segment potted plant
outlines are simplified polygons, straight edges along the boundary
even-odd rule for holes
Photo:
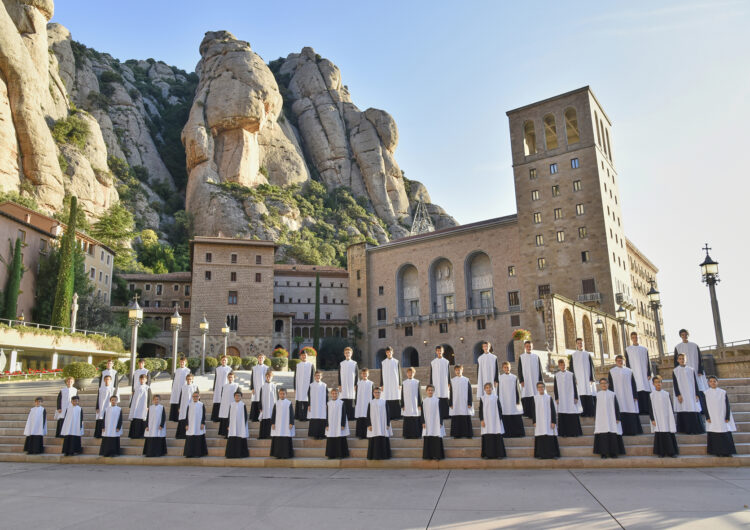
[[[531,339],[531,333],[527,330],[519,328],[513,332],[512,336],[514,347],[515,358],[517,359],[524,351],[523,345],[525,341]]]
[[[218,362],[216,358],[207,356],[205,359],[205,372],[208,373],[212,373],[217,366],[218,366]]]
[[[63,377],[73,377],[75,380],[74,385],[79,391],[83,391],[92,384],[93,379],[97,376],[98,372],[97,368],[91,364],[83,362],[74,362],[67,365],[63,370]]]

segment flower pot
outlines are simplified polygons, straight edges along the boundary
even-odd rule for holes
[[[85,391],[87,387],[91,385],[94,379],[95,378],[85,378],[81,379],[76,379],[73,385],[74,387],[80,391]]]

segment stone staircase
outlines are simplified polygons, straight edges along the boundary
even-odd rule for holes
[[[50,436],[45,439],[46,454],[40,455],[25,455],[23,451],[25,421],[32,400],[28,397],[0,396],[0,461],[80,463],[102,463],[128,465],[178,465],[260,467],[334,467],[437,468],[595,468],[750,466],[750,379],[724,379],[721,385],[729,394],[738,431],[733,435],[739,454],[733,458],[721,458],[706,456],[706,435],[678,435],[681,457],[663,459],[652,456],[652,434],[625,437],[627,456],[614,460],[604,460],[592,454],[593,436],[593,422],[591,418],[581,418],[584,436],[576,438],[559,438],[562,457],[557,460],[538,460],[533,458],[533,428],[529,419],[525,419],[526,438],[504,439],[508,458],[500,460],[481,460],[481,442],[478,416],[473,419],[475,437],[471,440],[444,438],[446,459],[438,462],[421,460],[422,441],[401,439],[402,421],[393,421],[394,436],[391,440],[393,459],[386,461],[366,461],[367,441],[349,437],[350,458],[342,460],[325,459],[325,441],[307,439],[307,423],[296,422],[295,459],[277,460],[268,457],[270,440],[257,440],[258,423],[251,424],[249,444],[251,458],[232,460],[224,459],[225,439],[217,437],[218,424],[207,423],[207,442],[210,456],[199,459],[186,459],[182,457],[184,441],[174,439],[176,423],[167,422],[168,456],[148,459],[141,456],[143,440],[130,440],[125,435],[121,438],[122,456],[114,458],[98,457],[99,441],[93,438],[95,397],[92,391],[81,394],[86,435],[83,439],[84,454],[67,458],[60,454],[62,441],[53,437],[55,424],[53,419],[55,396],[45,396],[45,405],[48,411]],[[201,398],[210,411],[212,394],[204,391]],[[326,372],[324,378],[330,385],[336,382],[336,372]],[[417,375],[425,385],[429,380],[424,368],[420,368]],[[641,416],[644,432],[650,433],[648,416]],[[472,380],[476,380],[476,366],[464,371]],[[123,415],[127,417],[129,396],[123,396]],[[290,373],[281,378],[285,387],[292,387]],[[371,373],[371,379],[379,383],[379,373]],[[125,420],[123,431],[127,433],[129,422]],[[670,383],[665,381],[665,389],[670,389]],[[451,423],[446,420],[446,432]]]

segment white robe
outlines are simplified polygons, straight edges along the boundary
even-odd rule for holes
[[[71,405],[68,409],[61,430],[61,435],[66,436],[70,435],[75,436],[84,436],[84,430],[82,418],[82,408],[78,405]]]
[[[101,437],[120,437],[122,433],[122,420],[121,415],[122,409],[118,406],[114,406],[108,408],[104,415],[104,422]]]
[[[148,410],[148,419],[146,432],[144,432],[144,436],[148,438],[161,437],[166,437],[166,417],[164,417],[165,421],[165,427],[160,426],[165,410],[163,405],[159,404],[160,405],[151,405]]]
[[[187,408],[187,413],[186,417],[187,421],[186,432],[186,436],[196,436],[205,435],[205,408],[203,403],[199,401],[195,402],[191,400]]]
[[[130,420],[137,419],[145,420],[148,414],[149,402],[149,386],[144,384],[145,385],[139,385],[139,387],[132,396],[130,408],[128,417]]]
[[[687,366],[683,367],[679,366],[673,369],[673,379],[676,379],[682,399],[682,404],[679,400],[675,390],[674,409],[675,413],[680,412],[701,412],[702,408],[697,393],[695,372],[691,367]]]
[[[701,357],[699,348],[697,344],[692,342],[680,342],[675,348],[676,354],[683,353],[686,358],[686,366],[690,367],[695,371],[698,382],[698,391],[704,391],[709,388],[705,374],[700,372],[699,368],[701,364],[700,359]]]
[[[180,401],[180,395],[182,387],[185,383],[185,380],[188,373],[190,373],[190,369],[186,367],[184,368],[177,368],[175,371],[172,386],[170,400],[170,404],[178,404]]]
[[[71,386],[69,389],[67,386],[61,389],[60,394],[60,412],[58,412],[58,409],[55,410],[54,419],[60,419],[65,417],[67,408],[70,406],[72,397],[77,395],[77,389]]]
[[[341,399],[354,399],[355,397],[356,382],[357,378],[358,366],[356,362],[352,360],[345,360],[340,362],[339,373],[341,391],[340,394]]]
[[[286,399],[281,399],[276,401],[274,406],[275,416],[274,423],[272,424],[271,435],[273,437],[295,437],[295,426],[292,424],[291,430],[289,426],[294,417],[290,415],[291,402]]]
[[[591,354],[584,350],[575,350],[572,354],[572,358],[573,370],[576,375],[576,382],[579,396],[594,395],[596,391],[595,390],[593,381],[591,381],[592,372],[591,363]]]
[[[515,415],[522,414],[522,410],[517,402],[517,397],[519,396],[518,383],[517,377],[513,374],[504,374],[504,373],[499,376],[499,394],[503,415]]]
[[[572,372],[567,370],[563,371],[558,371],[555,375],[555,381],[557,388],[557,392],[558,402],[556,408],[556,413],[571,414],[580,414],[583,410],[579,399],[576,403],[575,398],[575,391],[576,387],[575,382],[576,378]]]
[[[521,394],[521,398],[531,397],[535,397],[537,393],[536,385],[539,380],[539,374],[541,365],[538,355],[534,353],[522,353],[519,357],[523,372],[524,381]]]
[[[621,423],[617,423],[615,405],[616,401],[620,405],[619,400],[614,392],[609,390],[599,390],[596,395],[596,410],[594,432],[595,434],[606,433],[613,433],[621,435],[622,431]]]
[[[423,400],[423,406],[422,410],[423,416],[424,426],[422,434],[424,438],[426,436],[436,437],[434,436],[445,437],[445,430],[440,417],[439,403],[439,399],[433,396],[432,398],[428,397]]]
[[[274,405],[277,399],[277,383],[271,382],[264,382],[264,383],[260,390],[260,401],[261,411],[259,419],[270,419],[272,415]]]
[[[342,415],[344,402],[340,399],[328,401],[327,408],[327,419],[326,436],[330,438],[339,437],[347,437],[350,433],[348,424],[348,420],[345,413],[343,415],[344,426],[342,428]]]
[[[369,402],[369,418],[372,429],[367,429],[367,437],[369,438],[382,436],[389,437],[393,436],[392,428],[391,427],[387,420],[386,400],[380,398],[378,399],[371,399]],[[367,414],[367,409],[364,413]]]
[[[421,404],[420,393],[420,384],[418,380],[414,379],[408,379],[408,378],[403,381],[402,389],[403,401],[403,416],[416,417],[420,416],[420,410],[419,408]]]
[[[106,369],[101,372],[99,387],[104,386],[104,380],[105,376],[109,375],[111,377],[110,386],[119,386],[118,383],[119,376],[117,371],[114,369]]]
[[[633,378],[633,373],[631,369],[626,367],[621,367],[615,366],[610,370],[609,375],[613,384],[613,390],[617,397],[621,413],[638,413],[639,409],[637,401],[637,397],[633,392],[632,384]]]
[[[47,424],[44,406],[33,406],[28,415],[24,430],[24,436],[46,436],[47,432]]]
[[[239,388],[239,383],[227,383],[222,387],[221,392],[219,414],[219,418],[229,418],[229,408],[231,403],[234,403],[234,395],[235,391]]]
[[[629,366],[632,370],[634,375],[638,392],[646,391],[650,393],[653,389],[648,373],[649,371],[649,362],[648,349],[640,345],[631,345],[626,348],[628,358]]]
[[[443,398],[449,398],[450,366],[450,362],[443,357],[438,359],[437,357],[431,361],[431,383],[435,388],[434,397]]]
[[[535,413],[535,436],[557,436],[557,428],[556,424],[553,430],[551,426],[552,422],[551,410],[552,402],[552,396],[546,393],[541,395],[537,393],[534,397]]]
[[[486,424],[481,429],[481,434],[504,434],[505,432],[503,424],[501,419],[499,403],[497,394],[493,393],[488,396],[486,393],[481,396],[482,420]]]
[[[260,400],[259,392],[265,382],[265,375],[270,368],[264,364],[260,365],[253,366],[251,374],[252,389],[253,391],[251,399],[252,402],[256,402]]]
[[[245,404],[241,399],[240,402],[232,401],[227,410],[229,422],[228,429],[228,437],[233,437],[248,438],[247,414]]]
[[[477,397],[481,397],[484,393],[484,385],[491,382],[494,394],[495,390],[495,382],[498,378],[498,371],[497,356],[488,352],[480,355],[477,360],[478,366]]]
[[[726,420],[726,392],[722,389],[718,388],[714,389],[709,388],[705,392],[706,404],[708,411],[708,416],[712,421],[706,423],[706,428],[707,432],[718,433],[732,432],[737,430],[732,414],[730,409],[729,423]]]
[[[676,433],[676,426],[671,399],[669,393],[663,390],[658,391],[653,390],[650,395],[652,413],[654,421],[656,425],[651,424],[651,433],[657,432]]]
[[[326,383],[320,382],[313,382],[310,386],[310,398],[308,419],[326,419],[327,388]]]
[[[197,384],[194,383],[190,384],[185,383],[182,388],[181,395],[179,413],[178,419],[182,420],[187,419],[187,411],[189,403],[192,401],[192,394],[198,390]]]
[[[215,374],[213,394],[213,399],[212,403],[220,403],[220,398],[221,390],[224,384],[228,383],[227,377],[228,373],[232,371],[232,368],[229,366],[223,366],[219,365],[215,370]]]
[[[140,369],[135,369],[132,383],[132,395],[136,395],[135,394],[140,386],[140,375],[142,374],[146,375],[146,384],[148,384],[148,379],[149,371],[145,368]]]
[[[312,363],[306,361],[298,363],[295,372],[295,401],[308,401],[308,391],[313,378],[314,369]]]
[[[356,399],[355,406],[355,418],[366,418],[368,405],[369,405],[373,398],[372,394],[373,382],[369,380],[363,380],[359,379],[357,383]]]
[[[474,414],[470,380],[464,376],[457,376],[451,379],[451,385],[452,399],[450,405],[449,412],[450,416],[465,416]]]
[[[117,397],[117,401],[119,404],[119,391],[114,387],[110,383],[110,386],[103,386],[99,387],[97,399],[97,403],[99,410],[96,416],[96,420],[103,419],[104,413],[107,409],[111,407],[110,398],[113,395]]]
[[[383,385],[382,397],[386,400],[400,400],[400,387],[401,382],[400,365],[398,360],[394,358],[389,359],[385,358],[381,364],[381,374]]]

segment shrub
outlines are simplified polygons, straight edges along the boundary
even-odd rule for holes
[[[258,361],[256,357],[244,357],[246,358],[242,358],[241,364],[244,369],[249,370],[251,369],[258,364]]]
[[[286,349],[282,348],[277,348],[273,350],[272,357],[283,357],[287,358],[289,357],[289,353]]]
[[[264,361],[264,365],[271,367],[272,366],[271,359],[267,358],[265,358]]]
[[[90,133],[88,123],[83,120],[74,114],[72,114],[66,118],[62,118],[55,123],[52,129],[52,135],[55,141],[59,143],[65,143],[74,145],[80,149],[84,148],[87,139]]]
[[[192,371],[190,372],[195,373],[198,369],[200,365],[200,359],[196,357],[191,357],[187,358],[187,367]]]
[[[113,358],[113,368],[120,374],[129,373],[129,362],[126,364],[119,360]],[[102,371],[106,369],[106,365],[107,361],[105,360],[100,362],[97,366],[99,371]]]
[[[513,340],[530,340],[531,336],[531,334],[528,330],[522,329],[519,328],[514,331],[512,336]]]
[[[218,366],[218,362],[216,358],[212,357],[206,357],[205,359],[205,363],[204,367],[206,371],[212,370]]]
[[[297,364],[299,364],[300,360],[301,359],[290,359],[288,360],[288,364],[289,368],[293,371],[296,371]]]
[[[100,81],[104,83],[109,83],[114,82],[123,83],[123,79],[118,73],[111,71],[106,70],[101,73]]]
[[[289,359],[286,357],[272,357],[271,362],[272,369],[276,371],[280,371],[288,367]]]
[[[317,357],[317,352],[314,348],[310,346],[307,346],[302,349],[300,353],[305,353],[309,356]]]
[[[97,369],[94,365],[84,362],[74,362],[65,366],[63,370],[63,377],[72,377],[76,379],[87,379],[96,377],[98,373]]]
[[[228,356],[228,363],[233,369],[237,369],[241,367],[242,363],[242,361],[241,357],[235,356]]]

